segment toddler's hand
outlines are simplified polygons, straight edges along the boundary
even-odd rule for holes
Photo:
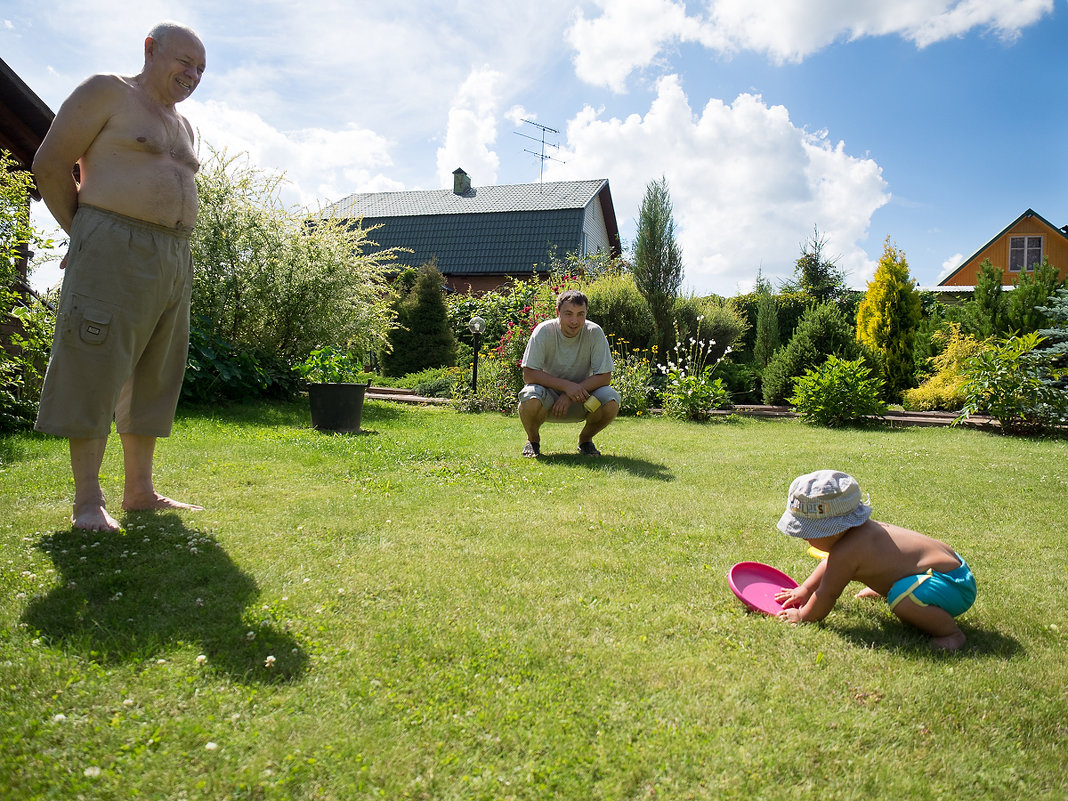
[[[774,598],[785,607],[798,607],[803,606],[808,599],[810,593],[802,586],[792,588],[783,588],[776,592]]]

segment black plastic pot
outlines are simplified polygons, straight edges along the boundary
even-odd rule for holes
[[[325,384],[308,384],[312,426],[319,430],[344,433],[361,433],[361,423],[365,392],[369,384],[341,383]]]

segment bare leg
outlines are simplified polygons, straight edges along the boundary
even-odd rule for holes
[[[107,437],[102,438],[70,438],[69,443],[72,471],[75,483],[75,496],[71,524],[76,529],[99,531],[117,531],[121,528],[119,524],[105,509],[105,499],[99,478],[100,470],[106,447]]]
[[[540,428],[547,418],[548,412],[540,400],[536,398],[530,398],[519,405],[519,416],[529,442],[534,443],[540,443]]]
[[[195,511],[202,510],[203,507],[179,502],[166,497],[156,492],[153,485],[152,472],[155,445],[157,441],[155,437],[125,433],[120,435],[123,447],[125,473],[124,496],[122,506],[124,510],[175,509]]]
[[[607,427],[617,416],[620,405],[614,400],[600,406],[597,410],[586,417],[585,424],[579,435],[579,443],[592,441],[594,436]]]
[[[904,598],[894,608],[894,613],[903,621],[920,629],[932,637],[932,646],[947,651],[957,650],[965,644],[966,638],[954,619],[948,612],[934,605],[921,606],[909,598]]]

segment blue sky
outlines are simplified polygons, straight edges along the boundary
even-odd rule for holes
[[[204,142],[286,175],[285,201],[314,209],[355,192],[451,187],[451,170],[463,166],[476,185],[536,182],[541,165],[525,135],[540,136],[522,117],[556,129],[544,180],[609,178],[622,237],[629,244],[646,184],[664,175],[670,187],[688,291],[730,296],[750,288],[759,268],[772,281],[790,276],[801,245],[817,226],[853,286],[864,288],[889,237],[904,253],[919,284],[934,284],[1030,206],[1057,226],[1068,224],[1068,106],[1062,96],[1068,66],[1068,0],[666,0],[383,2],[325,0],[311,4],[190,0],[180,6],[158,2],[0,0],[0,55],[53,110],[91,72],[136,73],[141,67],[143,37],[155,22],[175,16],[199,31],[208,51],[208,71],[193,97],[180,106]],[[39,286],[58,281],[58,272],[45,267],[34,280]]]

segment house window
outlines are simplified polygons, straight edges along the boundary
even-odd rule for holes
[[[1009,270],[1015,272],[1034,269],[1036,265],[1041,264],[1043,256],[1043,236],[1011,236],[1009,243]]]

